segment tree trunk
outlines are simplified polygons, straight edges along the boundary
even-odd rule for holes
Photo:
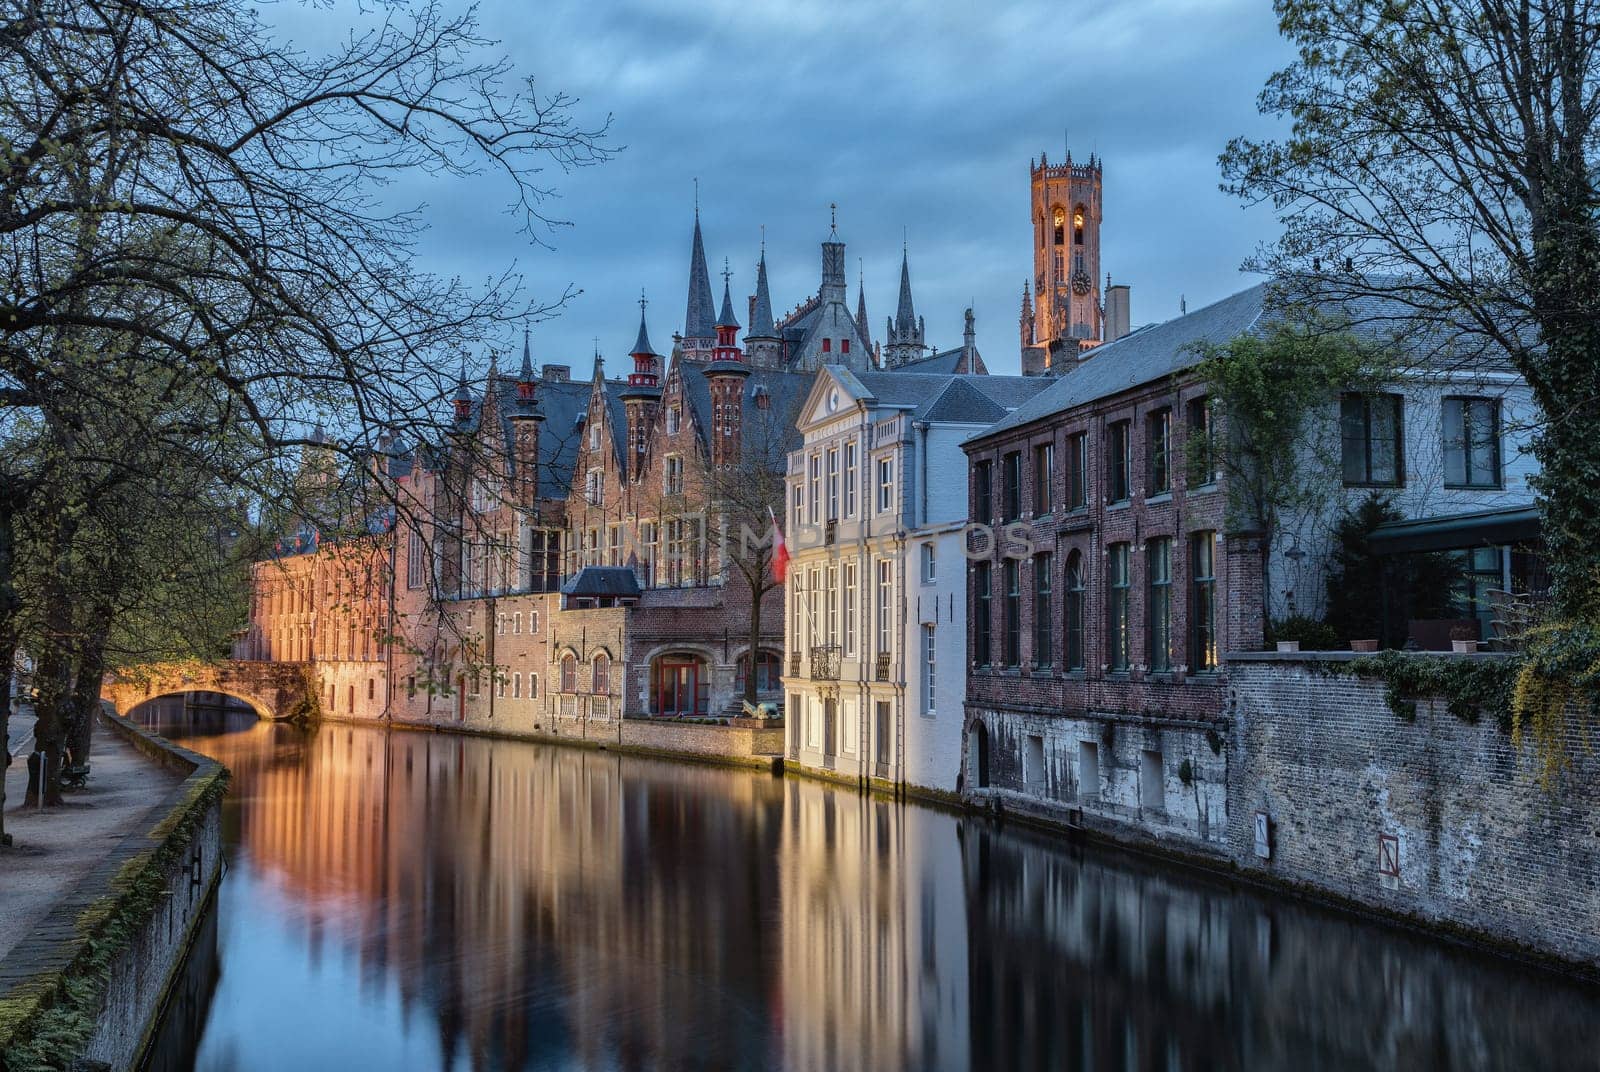
[[[62,804],[60,773],[65,746],[67,719],[75,683],[74,663],[71,647],[59,633],[45,638],[35,673],[36,694],[34,731],[36,751],[43,754],[46,766],[40,786],[41,772],[31,767],[25,803],[29,807],[39,806],[41,794],[46,807]],[[51,611],[52,620],[58,615]]]
[[[750,582],[751,598],[750,626],[744,696],[744,700],[753,707],[757,701],[757,659],[759,650],[762,616],[762,599],[765,589],[761,583],[746,576]]]
[[[88,765],[95,718],[97,713],[105,667],[105,645],[109,630],[97,627],[85,634],[78,656],[76,680],[70,696],[65,744],[72,766]],[[111,614],[107,608],[96,608],[95,622],[110,623]]]
[[[5,776],[12,759],[9,749],[9,720],[13,694],[13,681],[18,641],[16,629],[16,614],[19,604],[13,583],[15,502],[10,492],[0,495],[0,673],[4,673],[4,687],[0,689],[0,847],[8,843],[4,829],[4,818],[6,802]]]

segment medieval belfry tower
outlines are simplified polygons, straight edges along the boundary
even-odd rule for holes
[[[1030,292],[1024,291],[1022,324],[1023,372],[1032,375],[1060,373],[1080,355],[1105,339],[1101,283],[1102,164],[1092,153],[1087,163],[1074,163],[1069,151],[1065,163],[1050,165],[1043,153],[1036,163],[1030,160],[1031,210],[1034,234],[1034,276]]]

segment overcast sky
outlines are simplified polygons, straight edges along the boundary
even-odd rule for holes
[[[1271,211],[1245,208],[1218,190],[1217,155],[1231,136],[1268,130],[1253,104],[1266,76],[1287,59],[1268,0],[1152,0],[949,3],[712,0],[615,3],[605,0],[483,0],[482,26],[541,87],[575,93],[579,118],[613,117],[612,140],[624,150],[604,166],[546,176],[561,196],[547,208],[573,225],[547,237],[553,249],[535,247],[507,220],[503,187],[488,180],[433,185],[426,191],[430,229],[419,243],[425,268],[478,281],[516,263],[536,295],[557,293],[569,283],[583,290],[560,317],[535,329],[535,362],[567,363],[587,376],[596,339],[610,375],[625,373],[643,287],[653,343],[664,352],[684,319],[695,177],[715,287],[727,257],[741,322],[765,224],[774,306],[785,311],[816,291],[831,202],[836,202],[850,270],[853,309],[858,258],[863,261],[872,336],[879,342],[895,301],[903,232],[908,238],[914,295],[932,344],[959,346],[964,308],[975,307],[980,348],[992,373],[1018,371],[1018,301],[1030,268],[1027,165],[1042,149],[1058,160],[1068,136],[1075,159],[1094,151],[1104,158],[1103,271],[1131,285],[1134,324],[1175,317],[1182,295],[1192,310],[1250,284],[1238,267],[1250,250],[1276,233]],[[307,44],[334,27],[338,9],[298,8],[284,26]]]

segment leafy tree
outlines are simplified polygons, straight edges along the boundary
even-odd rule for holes
[[[1193,435],[1186,440],[1187,466],[1222,473],[1228,492],[1228,526],[1234,532],[1258,534],[1261,541],[1263,591],[1271,591],[1269,568],[1272,535],[1287,514],[1323,508],[1337,487],[1337,439],[1313,434],[1338,391],[1374,389],[1392,369],[1387,350],[1291,309],[1264,334],[1241,334],[1221,345],[1201,345],[1197,375],[1205,383],[1218,425],[1210,439]]]
[[[1447,554],[1427,553],[1381,556],[1372,550],[1369,539],[1379,524],[1404,518],[1386,496],[1373,492],[1343,516],[1335,527],[1332,566],[1326,580],[1326,623],[1340,639],[1378,638],[1385,646],[1400,646],[1408,637],[1407,619],[1456,617],[1454,594],[1460,579],[1460,568]]]
[[[1276,140],[1234,139],[1221,157],[1225,189],[1251,201],[1271,203],[1281,216],[1285,233],[1250,265],[1273,273],[1321,301],[1381,297],[1399,302],[1462,362],[1510,361],[1526,379],[1545,417],[1533,443],[1542,471],[1537,483],[1559,608],[1569,616],[1593,620],[1600,609],[1600,517],[1592,491],[1600,480],[1600,438],[1593,434],[1592,407],[1600,395],[1600,200],[1595,181],[1600,113],[1600,5],[1592,0],[1404,0],[1275,0],[1282,32],[1297,48],[1296,60],[1270,78],[1258,101],[1261,112],[1293,121],[1288,135]]]

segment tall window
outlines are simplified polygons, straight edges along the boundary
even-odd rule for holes
[[[836,645],[840,639],[838,615],[839,604],[838,573],[837,569],[830,565],[826,572],[825,610],[826,644]]]
[[[893,506],[894,479],[893,474],[893,460],[889,456],[878,460],[878,500],[877,509],[879,513],[889,512]]]
[[[1074,210],[1073,224],[1074,245],[1080,246],[1084,244],[1085,210],[1081,205]]]
[[[1004,599],[1004,657],[1006,667],[1020,666],[1020,562],[1015,558],[1006,558],[1003,563],[1003,571],[1005,588]]]
[[[927,584],[935,583],[936,578],[936,562],[935,545],[931,542],[925,542],[920,545],[922,581]]]
[[[1158,536],[1147,541],[1148,615],[1148,664],[1151,671],[1160,672],[1169,670],[1172,662],[1171,538]]]
[[[426,574],[426,547],[420,531],[413,529],[408,534],[407,559],[407,588],[412,589],[423,588]]]
[[[1067,557],[1064,577],[1066,592],[1065,619],[1065,669],[1070,671],[1085,669],[1085,646],[1084,629],[1085,595],[1083,560],[1081,552],[1074,550]]]
[[[1129,630],[1130,626],[1130,546],[1126,542],[1110,544],[1107,548],[1107,663],[1112,671],[1125,671],[1129,668],[1130,654]]]
[[[1088,466],[1087,434],[1081,432],[1069,436],[1067,442],[1066,509],[1070,511],[1085,508],[1087,501]]]
[[[599,695],[609,695],[609,658],[606,654],[602,653],[596,655],[593,661],[592,672],[592,692]]]
[[[1045,552],[1036,555],[1033,560],[1034,603],[1033,608],[1033,659],[1036,667],[1050,667],[1053,663],[1053,619],[1052,588],[1053,554]]]
[[[1016,520],[1021,515],[1021,469],[1022,457],[1020,452],[1010,452],[1003,457],[1003,488],[1002,521],[1007,522]]]
[[[1065,211],[1059,207],[1054,210],[1053,216],[1054,236],[1054,244],[1058,246],[1064,245],[1066,216]]]
[[[819,602],[822,585],[820,570],[811,569],[808,576],[807,603],[807,629],[810,646],[819,646],[825,642],[822,636],[819,618]]]
[[[1446,485],[1455,487],[1494,488],[1500,485],[1499,403],[1497,399],[1479,398],[1444,398],[1443,403],[1443,425]]]
[[[1146,493],[1149,497],[1170,492],[1171,411],[1166,408],[1150,413],[1147,418],[1148,432],[1148,479]]]
[[[1403,481],[1402,452],[1402,419],[1401,396],[1393,394],[1352,394],[1344,394],[1341,399],[1341,440],[1343,477],[1345,485],[1399,486]]]
[[[858,610],[857,567],[855,561],[846,561],[843,565],[844,595],[843,617],[844,651],[846,655],[855,656],[857,647],[856,633]]]
[[[881,558],[877,564],[878,612],[878,654],[889,654],[892,650],[893,621],[892,616],[892,580],[891,561]]]
[[[923,712],[932,715],[936,709],[936,692],[935,685],[936,663],[936,627],[932,624],[924,624],[922,628],[923,666]]]
[[[667,407],[665,421],[665,430],[668,435],[678,434],[681,426],[681,408],[675,404]]]
[[[857,444],[852,441],[846,443],[844,449],[844,516],[848,518],[855,517],[857,511],[858,451]]]
[[[561,684],[560,691],[568,693],[576,692],[576,658],[569,652],[563,656],[560,664]]]
[[[820,489],[820,474],[821,460],[818,455],[812,454],[808,460],[809,518],[813,525],[821,520]]]
[[[1034,447],[1033,481],[1034,485],[1034,514],[1039,517],[1051,514],[1053,507],[1053,443],[1047,443]]]
[[[827,497],[828,520],[838,519],[839,515],[839,452],[837,448],[830,448],[826,453]]]
[[[665,494],[682,494],[684,489],[683,474],[683,461],[680,455],[668,455],[665,460]]]
[[[992,567],[990,562],[979,562],[974,564],[972,572],[974,601],[973,630],[973,661],[976,666],[988,666],[992,660]]]
[[[1108,502],[1115,503],[1127,501],[1131,493],[1131,422],[1125,420],[1109,424],[1107,431],[1107,458]]]
[[[1192,672],[1203,672],[1215,670],[1218,664],[1216,632],[1215,567],[1215,532],[1197,532],[1191,536],[1190,565],[1191,586],[1189,614],[1190,652],[1189,661]]]
[[[992,493],[992,462],[986,459],[976,463],[973,472],[973,508],[972,516],[975,521],[987,524],[993,519]]]
[[[1197,487],[1213,483],[1216,478],[1217,461],[1214,428],[1213,410],[1209,397],[1200,397],[1189,400],[1186,404],[1186,442],[1185,455],[1187,464],[1186,479],[1188,486]]]

